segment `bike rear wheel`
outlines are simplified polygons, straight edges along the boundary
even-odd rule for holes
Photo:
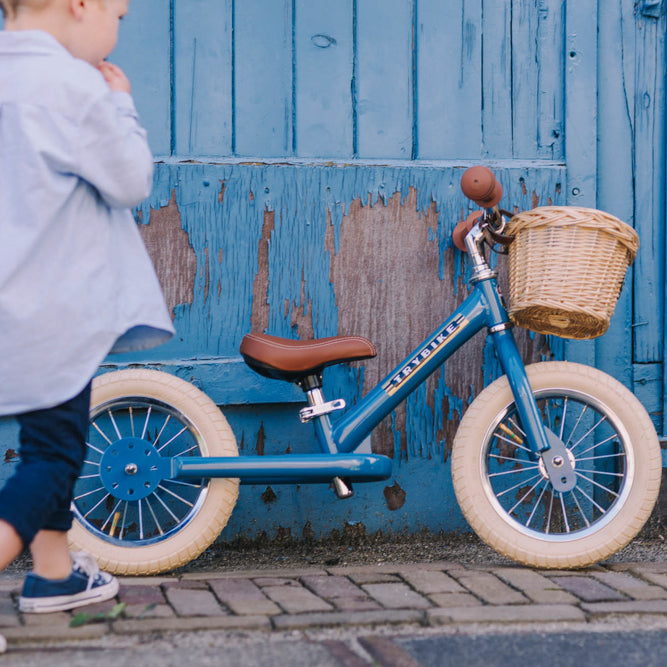
[[[645,524],[657,499],[662,472],[661,450],[650,418],[636,397],[613,378],[595,369],[568,362],[548,362],[528,366],[526,371],[546,427],[564,442],[577,477],[576,487],[565,493],[554,492],[542,462],[531,460],[509,385],[505,377],[495,381],[480,394],[465,414],[455,438],[452,465],[453,482],[457,499],[466,519],[480,538],[503,555],[530,566],[548,568],[583,567],[607,558],[627,544]]]
[[[164,473],[169,458],[177,456],[238,456],[234,435],[219,408],[202,392],[189,383],[167,373],[144,369],[108,373],[94,379],[91,403],[91,424],[84,467],[75,487],[72,509],[76,518],[68,537],[72,546],[92,554],[104,570],[119,574],[150,574],[174,569],[194,559],[215,540],[228,521],[238,496],[238,479],[174,480]]]

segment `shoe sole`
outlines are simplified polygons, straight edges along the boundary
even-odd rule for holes
[[[61,611],[65,611],[95,603],[108,600],[116,596],[119,588],[118,580],[114,579],[108,583],[80,593],[73,595],[28,598],[24,597],[19,597],[19,611],[27,613],[47,613]]]

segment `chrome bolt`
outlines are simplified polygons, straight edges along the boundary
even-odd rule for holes
[[[555,456],[552,460],[552,464],[556,467],[560,467],[564,464],[564,460],[562,456]]]
[[[135,463],[131,463],[125,466],[125,473],[128,475],[133,475],[137,473],[138,469],[137,465]]]

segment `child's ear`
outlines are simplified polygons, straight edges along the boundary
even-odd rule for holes
[[[78,20],[82,18],[85,10],[89,0],[69,0],[69,7],[70,11],[74,17]]]

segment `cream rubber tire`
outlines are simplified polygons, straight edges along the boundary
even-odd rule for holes
[[[657,499],[662,473],[661,451],[653,425],[646,411],[634,395],[616,380],[596,369],[569,362],[546,362],[527,366],[526,371],[546,426],[565,443],[578,480],[576,488],[564,494],[554,494],[543,464],[530,460],[514,410],[514,400],[506,376],[496,380],[477,397],[464,415],[454,441],[452,460],[452,474],[456,498],[467,521],[480,538],[501,554],[526,565],[543,568],[574,568],[587,566],[605,559],[629,543],[646,523]]]
[[[213,479],[191,480],[147,479],[144,485],[151,487],[150,493],[140,500],[131,500],[133,491],[103,476],[114,447],[143,445],[148,462],[159,456],[238,456],[235,438],[223,414],[211,399],[191,384],[167,373],[145,369],[108,372],[94,379],[91,402],[91,424],[86,462],[75,489],[73,507],[75,519],[68,536],[72,549],[86,551],[95,557],[102,569],[116,574],[133,575],[158,573],[182,566],[198,556],[216,539],[228,521],[238,497],[239,479]]]

